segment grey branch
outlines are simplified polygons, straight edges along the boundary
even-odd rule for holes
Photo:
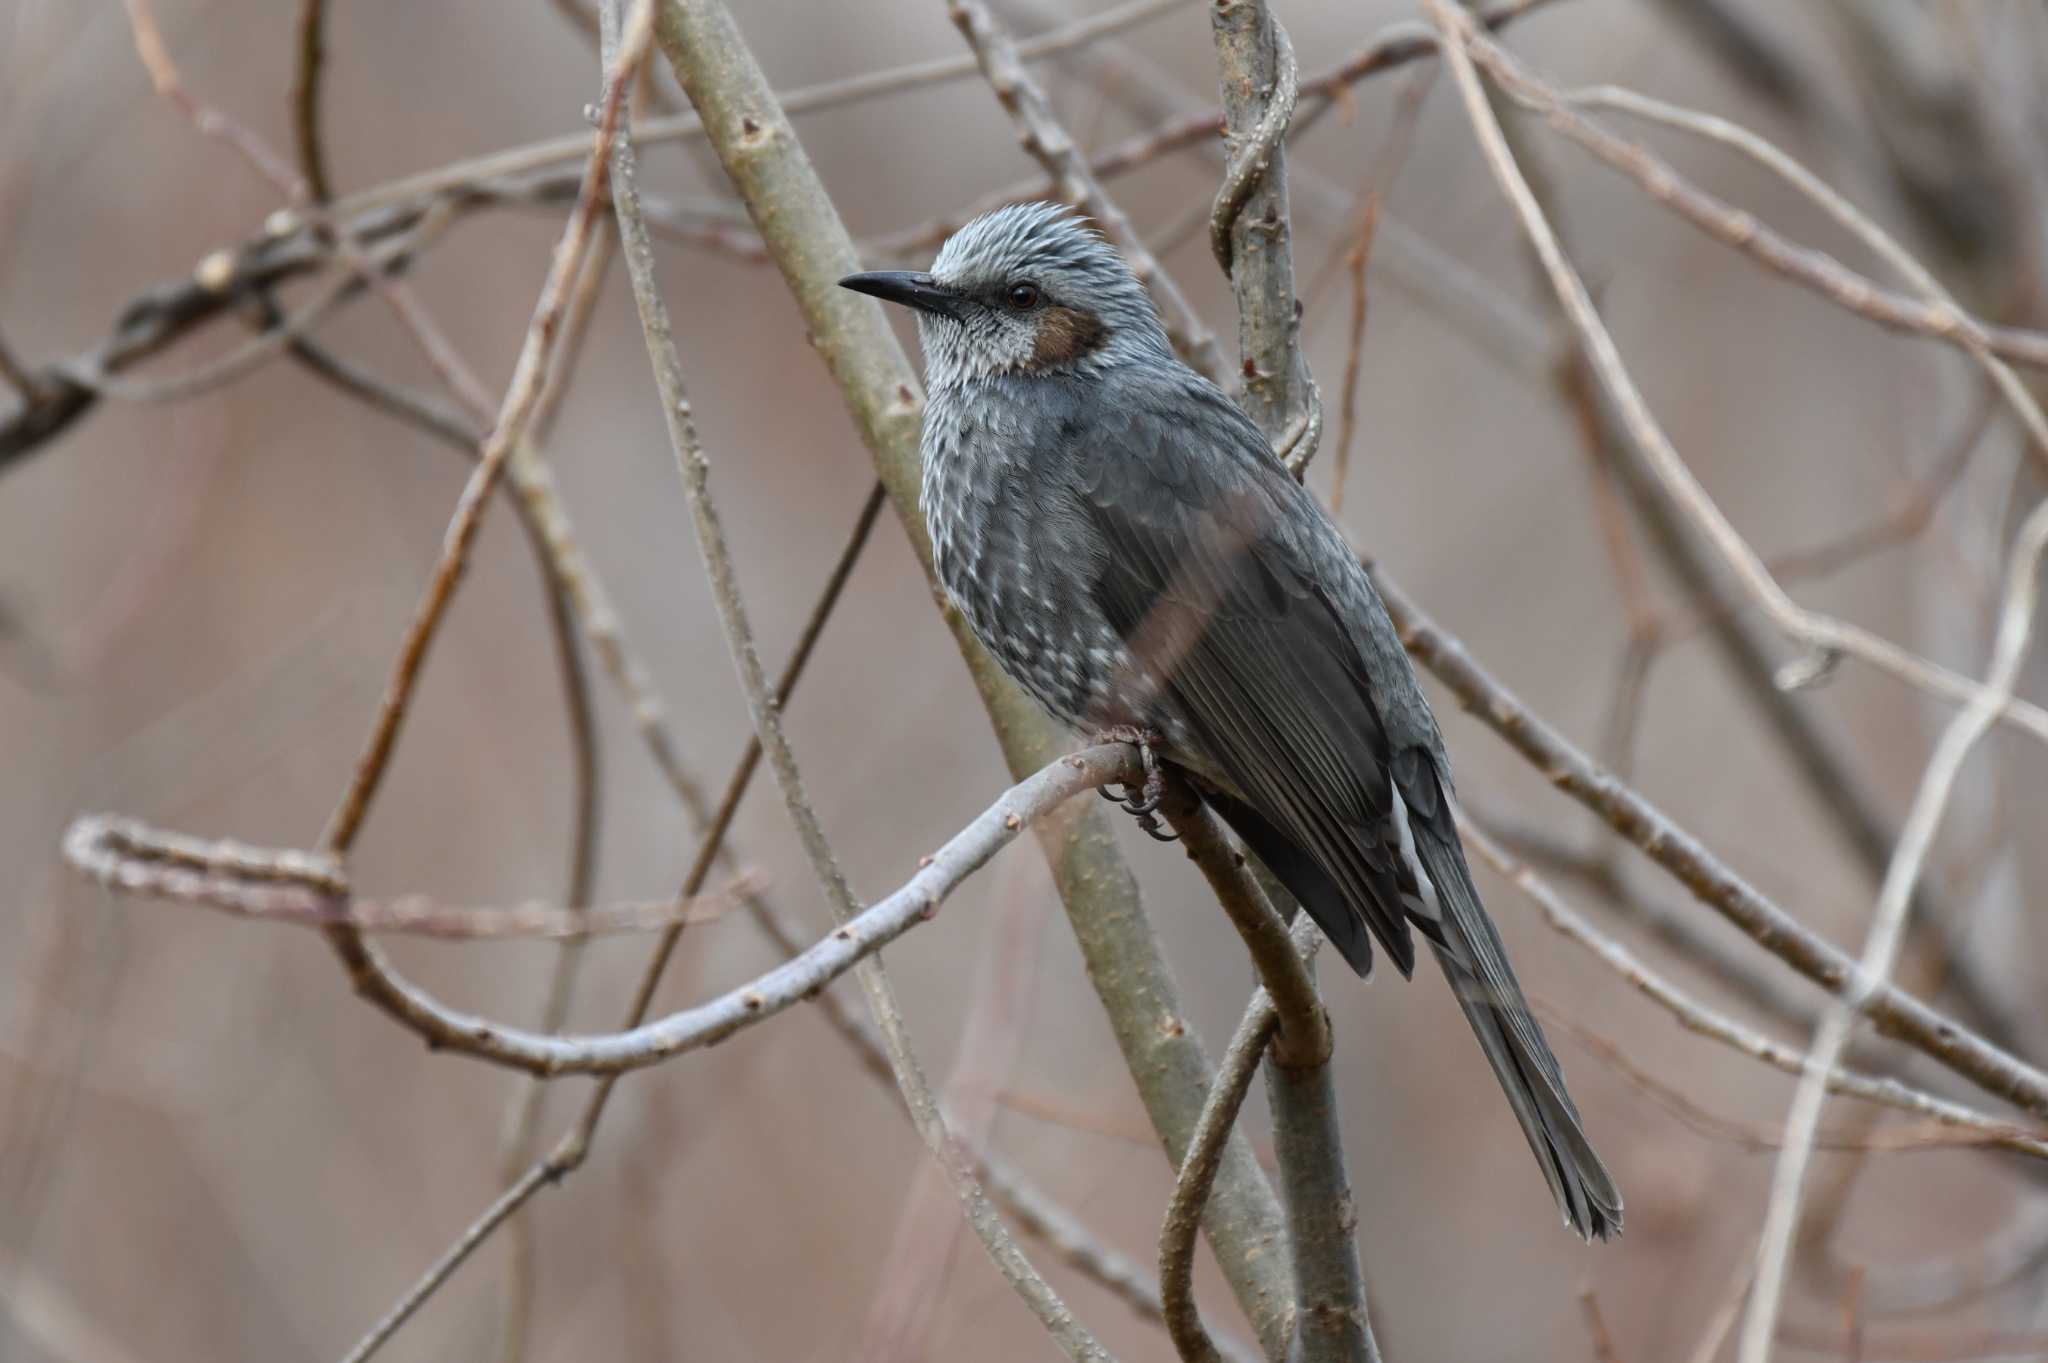
[[[613,147],[612,180],[623,247],[673,448],[717,610],[756,730],[787,808],[842,932],[859,917],[858,906],[809,800],[758,655],[717,510],[708,492],[709,463],[698,439],[667,312],[655,278],[652,241],[638,207],[635,159],[629,135]],[[1112,1363],[1109,1356],[1010,1238],[964,1152],[950,1134],[912,1047],[897,998],[879,959],[869,956],[859,962],[858,974],[912,1122],[954,1188],[967,1219],[995,1266],[1068,1357],[1078,1363]],[[704,96],[705,81],[687,79],[679,55],[727,32],[730,18],[714,5],[665,4],[660,29],[663,46],[694,104]],[[610,12],[619,0],[604,0]]]
[[[1457,639],[1442,629],[1382,569],[1369,570],[1407,649],[1479,720],[1497,732],[1556,787],[1585,806],[1739,930],[1831,995],[1848,995],[1856,972],[1852,958],[1812,932],[1750,884],[1646,798],[1604,770],[1484,670]],[[1883,1034],[1909,1045],[1984,1090],[2036,1116],[2048,1118],[2048,1076],[1893,985],[1883,984],[1857,1001],[1857,1010]]]
[[[1209,219],[1212,250],[1232,285],[1237,305],[1244,406],[1268,437],[1287,446],[1280,456],[1299,475],[1320,443],[1322,404],[1299,348],[1300,306],[1296,294],[1285,148],[1298,98],[1298,67],[1290,40],[1263,0],[1236,0],[1215,6],[1211,13],[1230,156]]]
[[[695,102],[714,148],[802,311],[810,338],[838,386],[927,574],[931,555],[917,507],[921,405],[914,373],[876,303],[835,287],[838,278],[861,267],[853,242],[765,78],[728,19],[718,40],[677,51],[680,77],[699,86]],[[1208,1062],[1184,1022],[1179,993],[1137,896],[1136,885],[1101,816],[1092,810],[1040,835],[1075,935],[1148,1114],[1174,1160],[1184,1151],[1210,1080]],[[1268,1350],[1284,1342],[1284,1312],[1291,1297],[1285,1268],[1272,1251],[1283,1235],[1279,1205],[1245,1142],[1229,1146],[1206,1223],[1219,1262]],[[956,613],[946,614],[1013,773],[1022,776],[1053,760],[1068,741],[971,640]]]

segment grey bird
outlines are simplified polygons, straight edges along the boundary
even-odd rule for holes
[[[1473,884],[1452,815],[1452,775],[1437,726],[1383,604],[1336,524],[1274,456],[1262,432],[1222,391],[1176,358],[1149,295],[1109,243],[1058,204],[998,208],[949,238],[929,271],[849,275],[842,286],[914,309],[929,372],[920,494],[940,581],[977,636],[1015,680],[1064,723],[1133,740],[1189,782],[1303,906],[1361,976],[1369,973],[1375,941],[1405,978],[1413,973],[1415,932],[1430,945],[1503,1088],[1569,1227],[1588,1239],[1620,1232],[1623,1199],[1595,1152]],[[1149,813],[1157,792],[1131,798],[1134,812]]]

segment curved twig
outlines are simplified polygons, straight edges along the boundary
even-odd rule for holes
[[[1233,231],[1244,208],[1256,190],[1265,182],[1288,132],[1299,94],[1299,68],[1291,41],[1278,21],[1271,21],[1276,61],[1274,83],[1252,134],[1239,145],[1229,161],[1210,211],[1209,228],[1211,248],[1226,278],[1233,274]]]
[[[1229,1132],[1248,1094],[1261,1057],[1278,1028],[1278,1013],[1264,987],[1257,991],[1233,1035],[1202,1108],[1186,1156],[1179,1169],[1160,1238],[1159,1259],[1161,1298],[1165,1322],[1181,1358],[1188,1363],[1220,1363],[1219,1351],[1201,1321],[1193,1293],[1193,1263],[1197,1234]]]

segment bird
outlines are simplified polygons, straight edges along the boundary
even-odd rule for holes
[[[1361,978],[1370,974],[1376,945],[1408,979],[1420,937],[1436,957],[1527,1138],[1567,1226],[1587,1241],[1621,1231],[1623,1198],[1596,1152],[1474,884],[1455,824],[1452,773],[1439,729],[1385,607],[1344,534],[1231,397],[1177,358],[1146,287],[1088,219],[1057,203],[1008,204],[969,221],[945,241],[928,271],[870,271],[841,278],[842,287],[913,309],[927,369],[919,493],[937,579],[976,637],[1013,680],[1070,728],[1138,743],[1149,779],[1126,803],[1148,817],[1169,774],[1190,786],[1297,900]]]

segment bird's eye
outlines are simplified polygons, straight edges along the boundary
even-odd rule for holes
[[[1036,286],[1028,282],[1019,282],[1009,286],[1005,295],[1006,301],[1011,308],[1020,311],[1028,310],[1036,306],[1040,300],[1040,292]]]

